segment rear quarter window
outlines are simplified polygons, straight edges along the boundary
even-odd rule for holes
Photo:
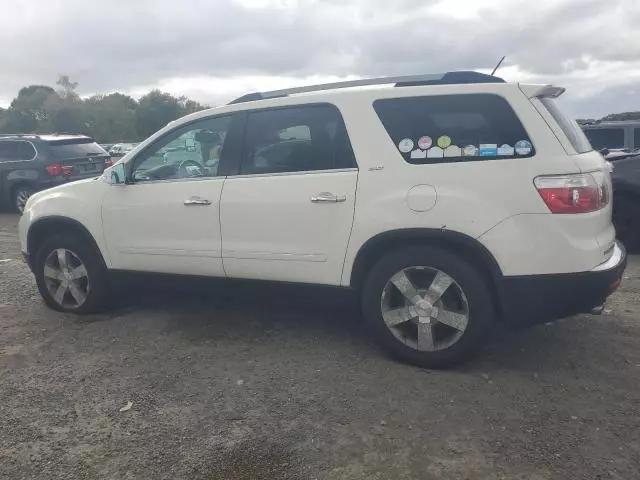
[[[535,155],[535,149],[521,122],[507,101],[500,96],[492,94],[465,94],[384,99],[374,101],[374,108],[391,139],[405,160],[412,164],[425,164],[523,158],[527,158]]]

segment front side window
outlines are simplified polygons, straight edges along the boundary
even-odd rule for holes
[[[218,176],[219,164],[226,136],[232,116],[220,117],[200,120],[179,128],[162,137],[139,154],[134,160],[131,177],[133,182],[145,182],[163,180],[176,180]]]
[[[26,141],[0,141],[0,162],[32,160],[36,156],[36,152],[32,144]]]
[[[491,94],[465,94],[463,95],[449,95],[382,99],[374,101],[374,108],[391,139],[402,156],[409,164],[424,164],[532,157],[535,153],[534,146],[523,126],[508,102],[500,96]]]
[[[605,148],[610,149],[617,149],[625,147],[624,128],[592,128],[585,130],[585,134],[593,148],[597,150],[601,150]]]
[[[356,167],[355,162],[344,124],[337,108],[327,105],[307,106],[268,110],[250,113],[248,117],[243,148],[243,156],[240,174],[260,174],[326,170]]]

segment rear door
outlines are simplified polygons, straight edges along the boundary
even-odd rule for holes
[[[61,137],[63,138],[49,140],[46,142],[48,147],[48,164],[60,164],[65,178],[72,181],[80,179],[93,177],[99,175],[107,165],[106,163],[110,158],[109,154],[92,139],[87,137]]]
[[[241,161],[238,174],[227,178],[222,195],[220,216],[221,220],[223,259],[226,274],[231,277],[325,284],[339,284],[347,245],[352,227],[358,171],[342,117],[335,106],[324,104],[264,110],[247,113]]]

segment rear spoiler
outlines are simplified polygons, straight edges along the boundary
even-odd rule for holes
[[[543,97],[550,98],[556,98],[560,96],[565,92],[566,88],[549,85],[541,85],[523,84],[519,84],[520,90],[529,98]]]

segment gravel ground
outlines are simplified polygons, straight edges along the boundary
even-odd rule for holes
[[[82,317],[54,313],[42,304],[27,268],[20,260],[15,215],[0,216],[0,478],[13,479],[450,479],[640,479],[640,259],[632,258],[622,287],[601,317],[581,316],[522,332],[499,334],[475,362],[455,371],[429,371],[396,363],[374,346],[363,330],[352,294],[330,290],[199,281],[175,285],[163,282],[124,284],[115,308],[106,314]],[[119,410],[132,401],[129,411]]]

